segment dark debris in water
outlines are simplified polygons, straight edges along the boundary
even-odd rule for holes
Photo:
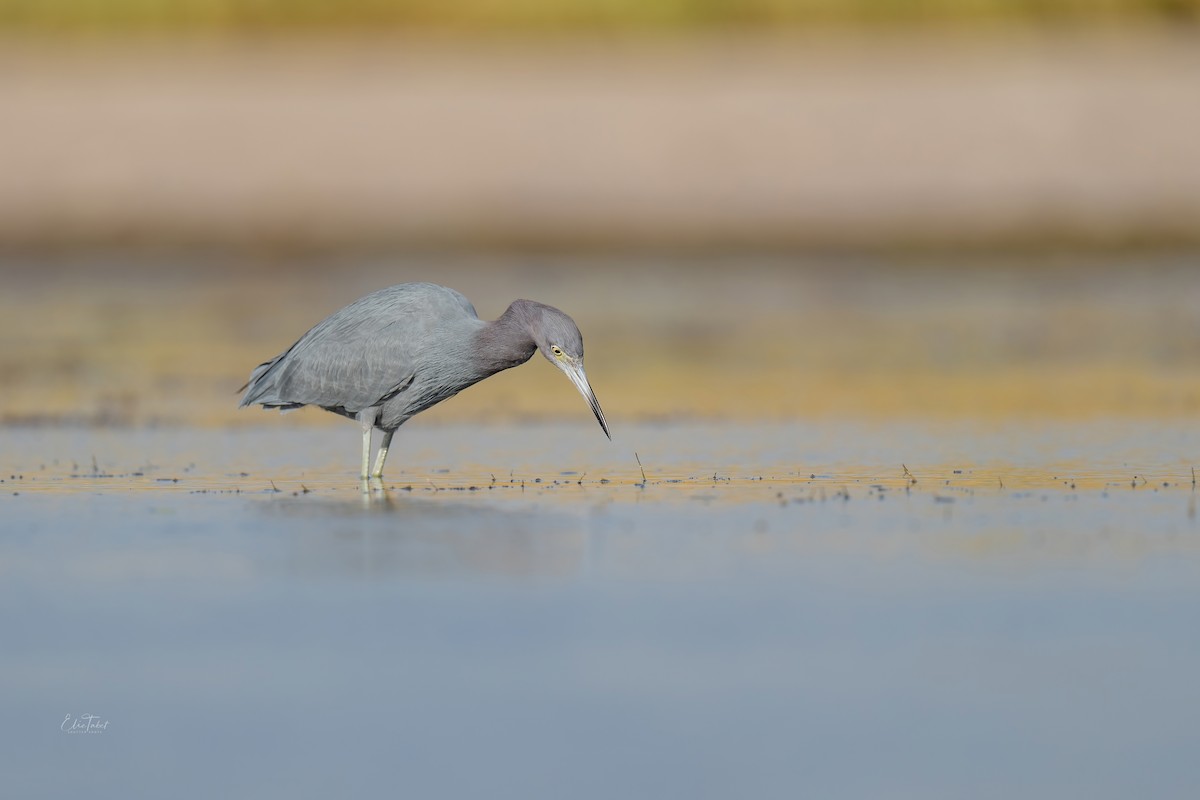
[[[637,474],[630,470],[613,478],[588,476],[587,471],[570,469],[546,473],[563,478],[536,476],[516,477],[513,471],[505,482],[486,472],[480,482],[469,484],[453,470],[439,467],[426,475],[450,477],[429,479],[428,485],[414,485],[390,486],[389,490],[411,492],[418,487],[429,493],[478,493],[482,488],[518,490],[538,495],[567,487],[608,486],[645,491],[657,486],[681,487],[685,494],[662,492],[658,498],[682,497],[689,493],[704,501],[719,498],[735,501],[773,501],[781,506],[837,502],[847,503],[851,498],[902,501],[907,497],[926,497],[939,506],[949,506],[964,496],[968,504],[998,485],[1006,497],[1046,502],[1057,498],[1078,502],[1081,496],[1072,493],[1096,491],[1102,499],[1120,489],[1146,489],[1148,494],[1197,487],[1195,469],[1170,475],[1152,466],[1128,479],[1119,477],[1132,471],[1129,466],[1112,474],[1107,482],[1087,473],[1079,478],[1057,475],[1049,482],[1044,472],[1040,477],[1041,486],[1029,491],[1007,490],[1003,478],[966,467],[925,472],[922,485],[907,465],[902,463],[902,474],[848,475],[841,472],[803,474],[796,470],[772,474],[721,474],[719,470],[650,480],[636,452]],[[55,460],[48,475],[12,473],[0,482],[36,481],[31,487],[67,481],[104,481],[103,486],[113,486],[107,482],[138,478],[138,484],[185,487],[192,482],[176,475],[154,476],[163,468],[148,464],[132,472],[103,471],[94,456],[88,464]],[[193,488],[190,494],[276,494],[297,497],[337,490],[327,485],[313,489],[288,479],[283,488],[268,480],[269,488]],[[252,476],[247,470],[223,473],[230,485]],[[197,467],[193,462],[182,470],[194,479]],[[69,474],[53,473],[56,468],[75,467]],[[749,494],[756,485],[768,490],[756,496]],[[1195,518],[1194,505],[1189,508],[1189,518]],[[946,479],[945,474],[970,477]],[[1029,478],[1016,479],[1029,486]]]

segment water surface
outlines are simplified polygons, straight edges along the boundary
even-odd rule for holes
[[[1195,429],[1152,420],[1073,423],[623,424],[611,445],[585,425],[408,425],[398,436],[385,490],[359,491],[354,425],[261,429],[0,429],[0,623],[6,796],[62,796],[57,773],[67,764],[80,784],[132,794],[245,797],[382,793],[406,796],[989,797],[1186,797],[1198,783],[1194,710],[1200,701],[1200,536],[1190,458],[1200,446]],[[89,713],[109,723],[100,733],[66,733],[61,727]]]

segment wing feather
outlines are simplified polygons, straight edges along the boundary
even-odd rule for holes
[[[255,368],[241,403],[285,407],[314,405],[351,413],[383,404],[411,384],[424,358],[447,325],[477,318],[473,306],[459,293],[433,284],[403,284],[369,294],[322,320],[280,356]]]

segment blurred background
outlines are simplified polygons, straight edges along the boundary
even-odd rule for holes
[[[613,420],[867,416],[1188,417],[1200,412],[1200,0],[586,0],[435,3],[421,0],[0,0],[0,422],[29,425],[279,425],[277,416],[236,409],[236,391],[254,365],[280,352],[316,321],[367,291],[409,279],[453,285],[491,319],[519,296],[554,304],[575,317],[587,338],[590,377]],[[584,417],[570,386],[541,364],[503,375],[428,413],[429,420]],[[344,424],[316,412],[291,415],[284,424]]]

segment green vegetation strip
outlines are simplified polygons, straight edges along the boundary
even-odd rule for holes
[[[73,32],[200,31],[227,32],[322,29],[389,29],[426,28],[470,31],[643,30],[701,29],[721,27],[877,26],[895,24],[1020,22],[1041,24],[1117,22],[1133,18],[1176,21],[1200,20],[1200,0],[504,0],[281,0],[0,0],[0,28]]]

